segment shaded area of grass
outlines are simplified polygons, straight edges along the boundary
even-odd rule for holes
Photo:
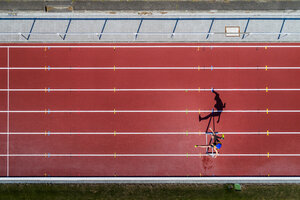
[[[41,199],[48,200],[59,199],[70,199],[74,200],[79,199],[131,199],[162,199],[166,200],[171,199],[203,199],[207,200],[216,199],[229,199],[233,200],[238,199],[297,199],[300,197],[300,184],[286,184],[264,185],[252,184],[242,185],[242,191],[238,192],[228,188],[229,185],[215,184],[207,185],[209,184],[0,184],[0,199],[10,200],[11,199]]]

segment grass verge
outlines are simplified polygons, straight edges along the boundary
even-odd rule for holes
[[[10,200],[13,199],[36,199],[41,200],[68,199],[72,200],[83,199],[103,199],[107,200],[114,199],[146,199],[164,200],[187,199],[200,199],[211,200],[226,199],[230,200],[251,199],[286,199],[299,199],[300,195],[300,184],[276,184],[272,185],[252,184],[246,184],[242,185],[242,191],[234,191],[233,189],[229,189],[229,185],[217,184],[0,184],[0,199]]]

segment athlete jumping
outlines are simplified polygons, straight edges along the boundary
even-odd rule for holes
[[[215,113],[213,110],[213,112],[204,117],[201,117],[200,113],[199,116],[199,122],[201,122],[203,120],[209,119],[210,117],[214,117],[218,116],[217,124],[218,122],[219,124],[221,114],[226,105],[226,103],[223,104],[222,100],[220,98],[219,93],[215,92],[212,88],[212,92],[216,95],[214,99],[215,99],[216,103],[214,106],[217,110]]]
[[[218,149],[219,151],[222,146],[222,142],[221,144],[220,139],[224,139],[224,135],[222,133],[222,136],[218,136],[213,130],[213,129],[210,128],[210,129],[212,133],[210,143],[207,145],[195,145],[195,148],[199,147],[202,148],[212,148],[212,152],[215,151],[215,153],[214,157],[217,157],[219,154]]]

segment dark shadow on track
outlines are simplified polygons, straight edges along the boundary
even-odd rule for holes
[[[203,121],[201,120],[206,120],[212,117],[216,117],[218,116],[217,124],[218,122],[219,124],[221,114],[223,110],[226,106],[226,103],[223,104],[223,103],[220,97],[219,93],[218,93],[212,89],[212,92],[216,95],[214,99],[216,102],[217,103],[213,106],[218,110],[216,111],[212,110],[212,113],[211,113],[204,117],[201,117],[200,113],[199,116],[199,122]]]

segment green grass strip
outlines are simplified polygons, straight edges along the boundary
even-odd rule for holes
[[[248,184],[242,184],[242,191],[236,191],[230,188],[231,184],[0,184],[0,199],[10,200],[14,199],[47,200],[56,200],[64,199],[77,200],[82,199],[86,200],[91,199],[103,199],[107,200],[140,199],[171,200],[182,199],[186,200],[201,199],[209,200],[228,199],[228,200],[255,199],[259,200],[266,199],[270,200],[274,199],[298,199],[300,196],[300,184],[278,184],[270,185]]]

